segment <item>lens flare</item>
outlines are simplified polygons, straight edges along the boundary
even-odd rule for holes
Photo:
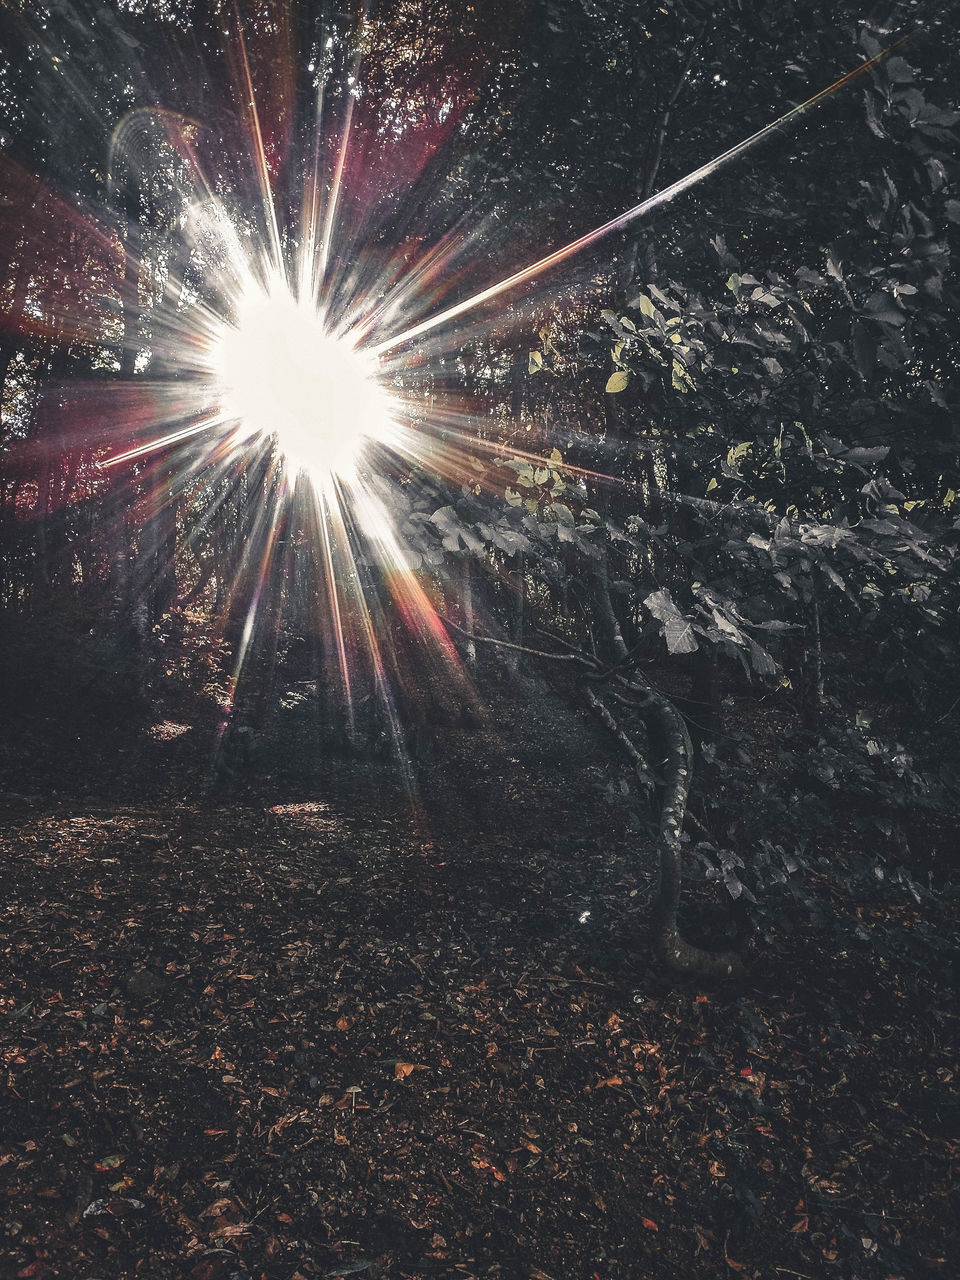
[[[345,338],[330,334],[312,305],[296,299],[284,282],[266,289],[256,285],[247,289],[236,307],[236,324],[225,324],[212,343],[211,366],[224,419],[238,422],[248,437],[273,437],[287,467],[322,485],[352,477],[366,446],[372,442],[389,443],[395,434],[394,405],[379,376],[378,362]]]

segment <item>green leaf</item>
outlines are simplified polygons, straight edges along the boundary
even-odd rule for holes
[[[641,313],[649,317],[653,317],[655,312],[655,308],[651,299],[645,294],[639,294],[638,304]]]
[[[614,394],[622,392],[628,384],[629,380],[629,372],[625,370],[618,370],[609,377],[605,387],[605,392],[609,394]]]

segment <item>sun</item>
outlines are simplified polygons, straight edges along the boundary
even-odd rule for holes
[[[315,307],[296,298],[284,282],[266,289],[258,285],[248,287],[235,308],[235,324],[225,324],[212,344],[211,363],[222,413],[227,420],[238,421],[251,437],[273,437],[288,469],[323,485],[353,477],[365,447],[372,442],[388,443],[395,432],[395,406],[379,374],[377,358],[356,347],[348,337],[336,337],[328,331]]]

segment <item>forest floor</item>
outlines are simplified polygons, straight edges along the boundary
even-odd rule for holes
[[[737,1276],[761,1280],[911,1280],[960,1274],[955,1172],[960,1151],[956,1009],[922,947],[931,929],[957,935],[957,901],[921,909],[908,899],[847,902],[825,881],[815,889],[838,928],[799,930],[768,951],[754,951],[741,984],[717,989],[668,982],[649,965],[643,923],[654,867],[604,740],[534,688],[505,737],[503,707],[480,729],[447,732],[441,762],[423,768],[416,796],[390,766],[315,760],[299,737],[296,716],[276,730],[275,766],[220,794],[206,792],[199,728],[161,720],[146,734],[115,732],[50,760],[27,732],[4,745],[4,761],[17,789],[0,797],[3,941],[0,947],[0,1275],[16,1277],[312,1280],[317,1277],[580,1280]]]

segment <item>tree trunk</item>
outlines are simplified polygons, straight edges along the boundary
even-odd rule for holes
[[[822,659],[820,618],[818,602],[814,596],[807,608],[807,621],[802,659],[801,682],[801,715],[804,728],[814,730],[819,728],[821,720],[822,684]]]
[[[472,636],[474,629],[474,611],[472,565],[470,558],[466,556],[461,561],[461,604],[464,622],[464,630]],[[465,656],[467,667],[471,672],[475,671],[477,656],[476,643],[471,639],[467,641]]]
[[[682,855],[681,837],[692,773],[692,745],[683,718],[671,702],[647,684],[623,681],[637,697],[648,726],[648,737],[663,743],[665,773],[659,819],[659,881],[652,912],[652,938],[654,953],[661,964],[673,973],[704,979],[725,979],[742,975],[745,967],[735,952],[712,952],[693,946],[679,935],[678,912],[682,886]],[[640,780],[645,783],[647,774],[643,757],[590,686],[584,690],[587,701],[615,736],[634,766]]]

